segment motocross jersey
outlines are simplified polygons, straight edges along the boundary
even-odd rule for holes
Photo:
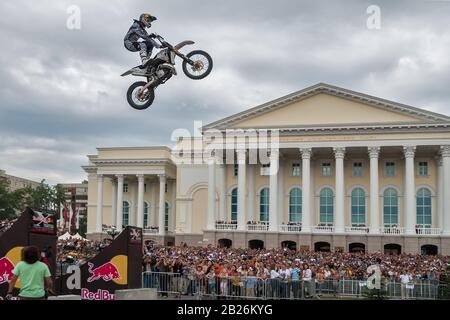
[[[149,35],[146,31],[142,24],[138,20],[134,20],[134,22],[125,36],[124,41],[136,42],[140,39],[146,40],[150,40],[151,39]]]

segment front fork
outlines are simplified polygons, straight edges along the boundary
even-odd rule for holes
[[[170,79],[172,75],[173,74],[169,73],[162,78],[150,81],[150,78],[147,78],[147,84],[141,88],[138,92],[138,94],[139,98],[143,98],[142,96],[145,91],[146,90],[150,87],[156,88],[156,87]]]

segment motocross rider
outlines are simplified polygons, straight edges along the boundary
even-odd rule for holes
[[[156,37],[153,33],[149,35],[145,29],[151,27],[151,22],[152,22],[158,19],[148,13],[144,13],[140,15],[139,20],[135,20],[129,30],[125,36],[124,40],[124,44],[125,48],[132,52],[139,52],[143,67],[151,58],[152,51],[154,47],[159,48],[161,47],[157,42],[152,39]]]

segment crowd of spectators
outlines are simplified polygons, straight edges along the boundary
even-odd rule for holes
[[[307,265],[318,281],[339,278],[362,280],[368,278],[367,269],[370,265],[379,264],[383,278],[394,281],[400,281],[400,276],[406,273],[410,276],[412,281],[419,280],[437,280],[444,271],[450,257],[437,255],[433,256],[405,254],[397,255],[391,255],[380,253],[357,253],[296,251],[285,248],[281,249],[241,249],[209,247],[165,247],[154,245],[145,249],[144,264],[145,271],[194,273],[205,276],[213,270],[215,276],[225,275],[246,275],[251,271],[256,277],[265,279],[270,278],[277,272],[281,277],[289,275],[293,268],[303,269]]]
[[[81,239],[70,238],[66,240],[57,240],[57,254],[56,259],[58,267],[57,272],[64,274],[66,269],[70,265],[82,265],[95,256],[105,248],[111,242],[105,241],[92,241]]]
[[[18,219],[9,220],[11,219],[7,219],[3,220],[0,220],[0,234],[6,232],[14,223]]]

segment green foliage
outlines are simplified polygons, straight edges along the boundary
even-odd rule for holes
[[[0,219],[12,219],[17,216],[17,212],[23,209],[23,200],[25,192],[21,189],[11,192],[9,190],[9,182],[5,177],[0,177]]]
[[[80,214],[79,227],[78,232],[82,237],[86,238],[87,226],[87,216],[81,216]]]
[[[54,202],[56,206],[57,211],[57,215],[58,219],[62,217],[58,216],[60,215],[61,208],[61,204],[65,203],[65,194],[64,189],[60,184],[56,185],[54,189],[55,191],[55,195]]]
[[[0,177],[0,219],[11,219],[17,216],[17,213],[22,211],[26,206],[39,210],[58,210],[61,203],[64,203],[64,191],[61,186],[52,187],[45,183],[45,179],[41,181],[40,185],[34,188],[30,186],[14,191],[9,191],[9,183],[7,179],[3,177]]]

